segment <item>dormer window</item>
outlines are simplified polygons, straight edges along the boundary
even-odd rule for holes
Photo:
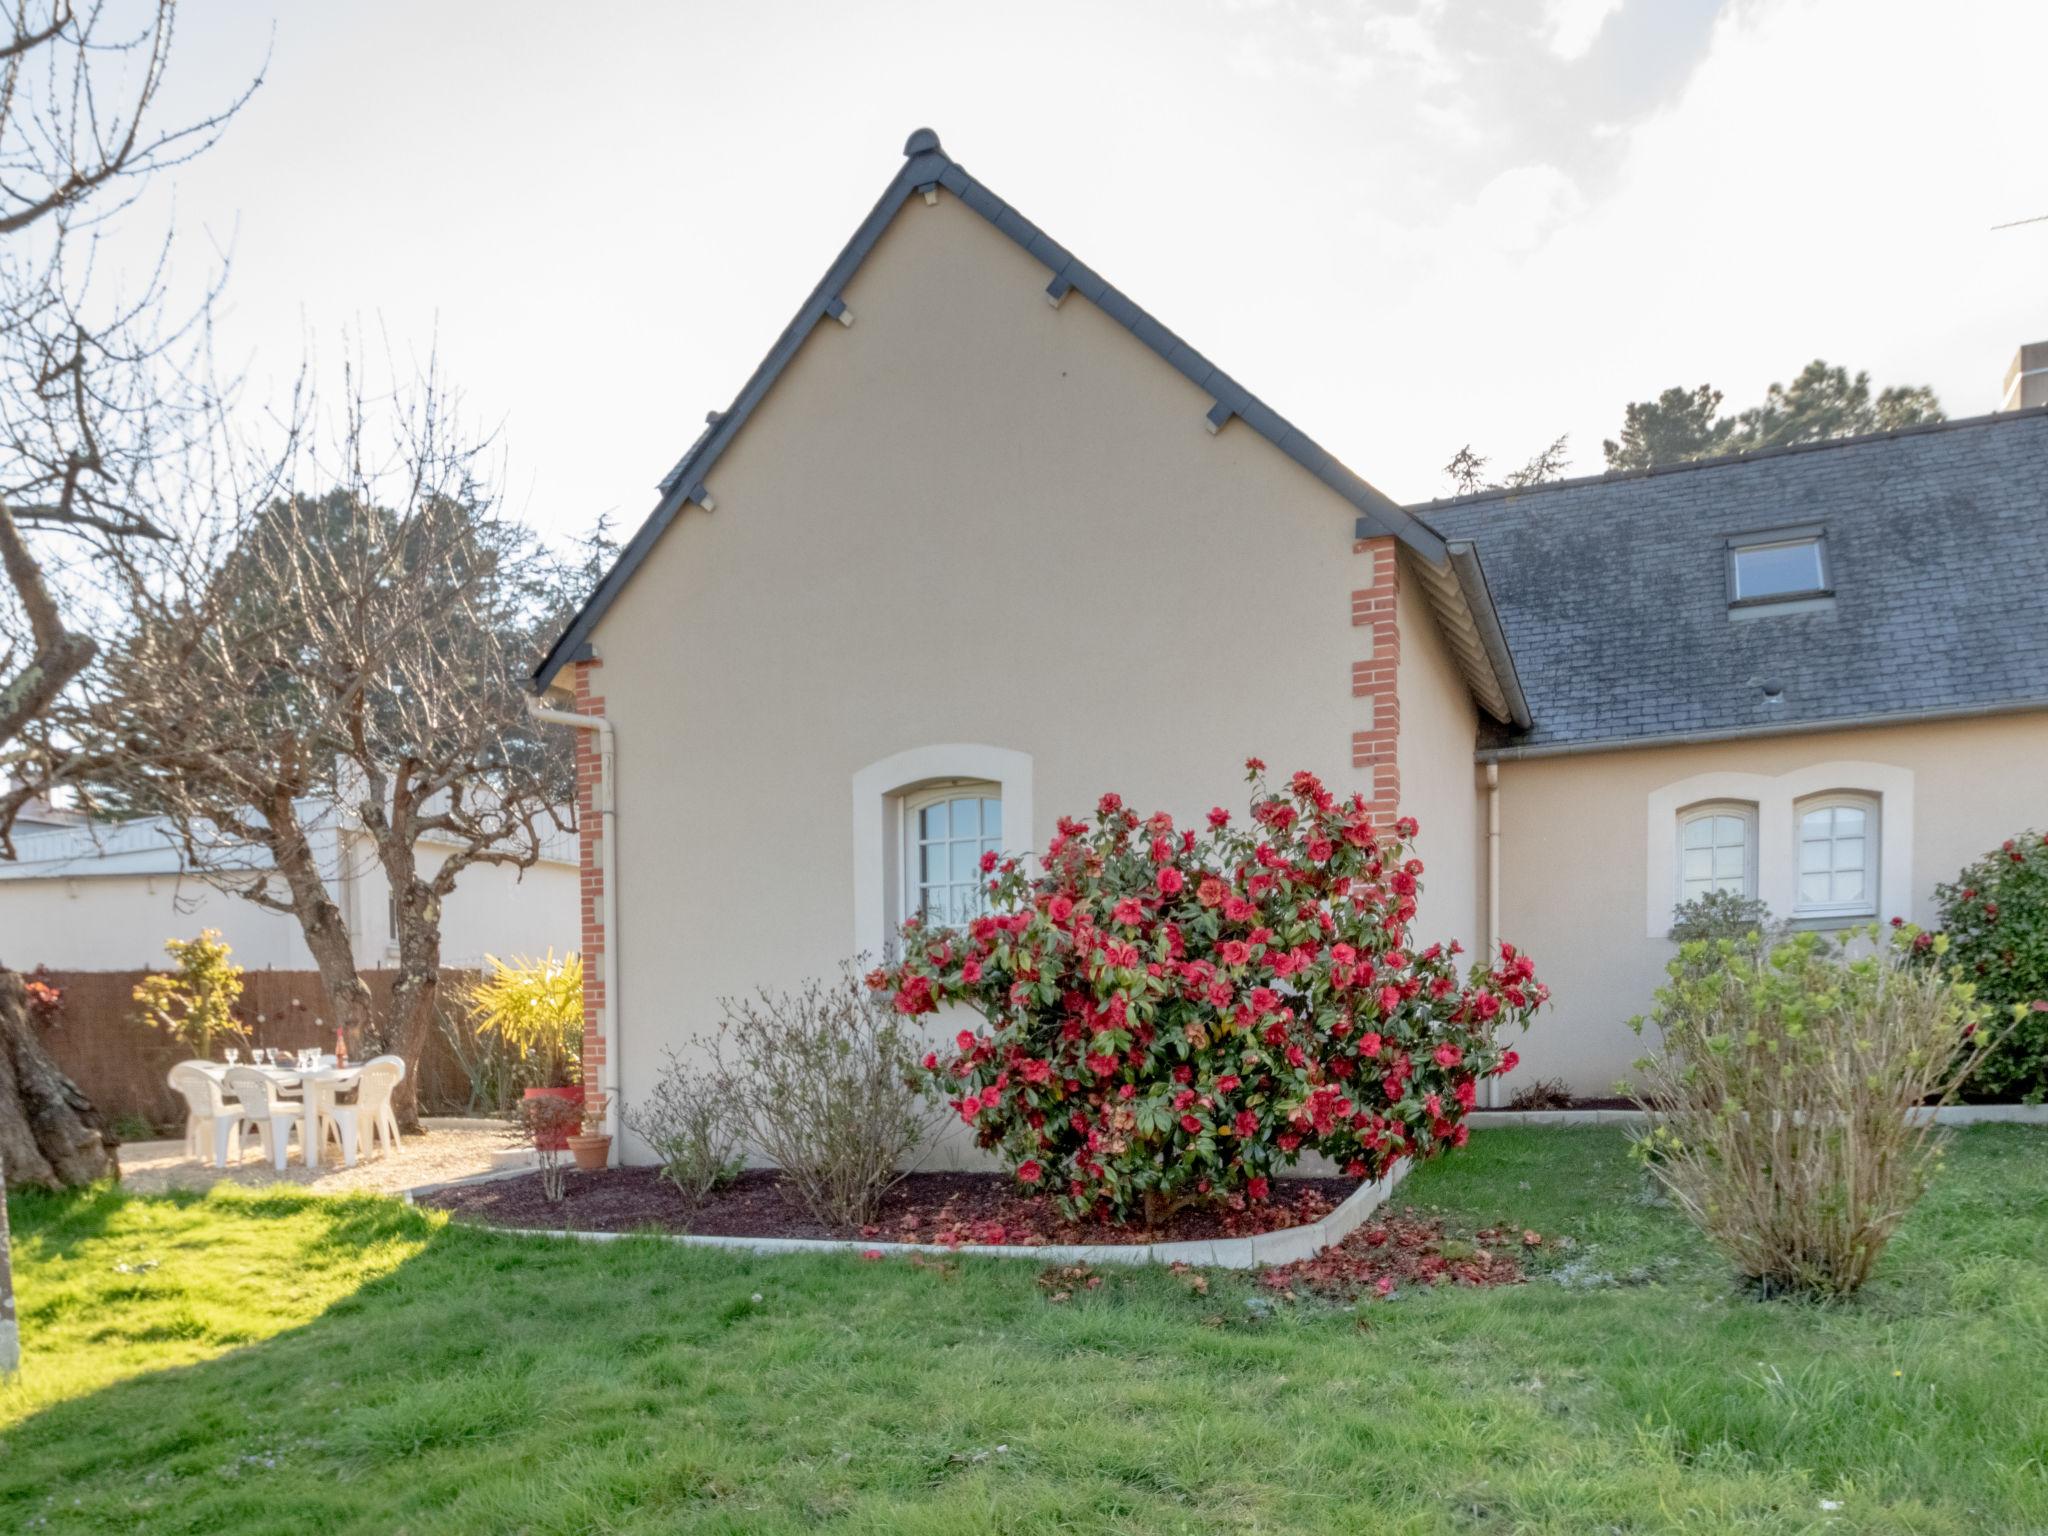
[[[1809,527],[1740,535],[1728,539],[1728,599],[1731,607],[1822,598],[1832,595],[1822,529]]]

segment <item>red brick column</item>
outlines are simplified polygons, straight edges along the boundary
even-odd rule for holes
[[[1397,620],[1399,569],[1395,538],[1386,536],[1356,541],[1353,556],[1360,561],[1361,584],[1352,592],[1352,623],[1364,632],[1366,657],[1352,664],[1352,697],[1368,701],[1369,724],[1352,735],[1353,768],[1367,771],[1367,802],[1376,819],[1387,820],[1396,814],[1400,793],[1400,778],[1397,758],[1400,712],[1397,684],[1400,644]]]
[[[598,787],[601,763],[598,731],[583,728],[574,732],[579,856],[583,1026],[582,1077],[588,1096],[598,1092],[605,1079],[607,1006],[603,977],[608,938],[603,925],[603,869],[601,840],[606,831],[598,811]],[[572,663],[575,713],[602,716],[605,712],[605,699],[597,692],[599,660]]]

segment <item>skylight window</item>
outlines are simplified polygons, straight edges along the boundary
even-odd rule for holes
[[[1728,541],[1730,605],[1782,601],[1823,596],[1830,592],[1822,532],[1815,528],[1745,536]]]

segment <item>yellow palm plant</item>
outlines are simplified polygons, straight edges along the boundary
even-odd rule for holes
[[[551,1079],[572,1084],[580,1078],[583,967],[580,955],[573,953],[558,961],[551,948],[542,960],[515,958],[508,962],[486,954],[486,974],[470,989],[468,1003],[478,1034],[494,1034],[523,1061],[538,1057],[549,1067]]]

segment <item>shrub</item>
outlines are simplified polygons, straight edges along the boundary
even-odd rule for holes
[[[494,1036],[516,1053],[520,1061],[536,1061],[544,1070],[547,1083],[564,1086],[580,1081],[583,970],[580,956],[573,953],[558,963],[550,950],[543,960],[516,959],[509,964],[487,954],[485,975],[468,990],[467,998],[477,1034]]]
[[[243,990],[242,968],[230,962],[231,948],[221,940],[220,931],[208,929],[191,940],[168,940],[164,948],[177,964],[174,971],[148,974],[133,990],[132,999],[142,1006],[142,1017],[154,1027],[167,1031],[202,1059],[208,1058],[216,1035],[242,1036],[247,1033],[233,1012]]]
[[[651,1146],[661,1161],[661,1177],[668,1180],[692,1206],[719,1187],[731,1183],[743,1165],[745,1135],[733,1105],[713,1075],[690,1068],[670,1052],[664,1072],[644,1103],[626,1114],[627,1125]]]
[[[2039,1101],[2048,1096],[2048,836],[2029,830],[1964,868],[1954,881],[1936,887],[1941,929],[1949,944],[1944,964],[1959,978],[1974,983],[1978,1000],[2016,1021],[1989,1050],[1970,1088],[1973,1097]]]
[[[1479,1076],[1510,1071],[1517,1058],[1495,1039],[1500,1025],[1524,1024],[1548,994],[1512,946],[1460,982],[1455,943],[1415,951],[1408,940],[1423,866],[1409,854],[1412,819],[1377,828],[1358,795],[1340,803],[1312,774],[1296,773],[1284,795],[1266,792],[1263,763],[1248,760],[1252,825],[1242,830],[1218,807],[1202,831],[1179,831],[1164,813],[1141,820],[1113,794],[1102,797],[1092,824],[1063,818],[1035,878],[1016,860],[983,856],[994,910],[958,930],[905,929],[905,959],[869,977],[907,1017],[962,1003],[982,1020],[923,1061],[923,1072],[985,1147],[1003,1154],[1023,1183],[1053,1191],[1067,1213],[1160,1218],[1186,1203],[1265,1200],[1271,1174],[1312,1150],[1332,1157],[1354,1177],[1379,1177],[1397,1160],[1464,1144]]]
[[[1680,943],[1727,940],[1740,941],[1752,935],[1767,936],[1771,931],[1771,915],[1769,905],[1761,899],[1723,890],[1714,890],[1675,905],[1669,938]]]
[[[1508,1107],[1512,1110],[1523,1111],[1563,1110],[1571,1108],[1575,1099],[1570,1088],[1562,1079],[1537,1079],[1524,1085],[1511,1096]]]
[[[513,1130],[515,1140],[533,1151],[539,1168],[543,1195],[548,1202],[559,1202],[563,1197],[567,1136],[579,1128],[582,1121],[582,1104],[558,1097],[548,1096],[522,1100],[519,1104]]]
[[[751,1000],[721,1000],[724,1017],[713,1048],[715,1091],[729,1103],[751,1141],[784,1174],[813,1215],[830,1226],[851,1227],[872,1223],[884,1193],[903,1176],[902,1164],[939,1119],[916,1077],[915,1041],[904,1024],[872,1001],[853,965],[847,964],[836,983],[808,980],[791,993],[760,989]]]
[[[1970,986],[1906,963],[1917,929],[1885,944],[1874,926],[1866,953],[1837,952],[1813,934],[1798,934],[1765,951],[1729,941],[1689,945],[1671,964],[1652,1016],[1664,1036],[1662,1053],[1637,1064],[1648,1084],[1642,1099],[1661,1119],[1638,1153],[1677,1204],[1762,1293],[1850,1294],[1864,1283],[1900,1219],[1921,1193],[1938,1153],[1939,1137],[1922,1105],[1951,1098],[1983,1053],[1985,1041]]]

